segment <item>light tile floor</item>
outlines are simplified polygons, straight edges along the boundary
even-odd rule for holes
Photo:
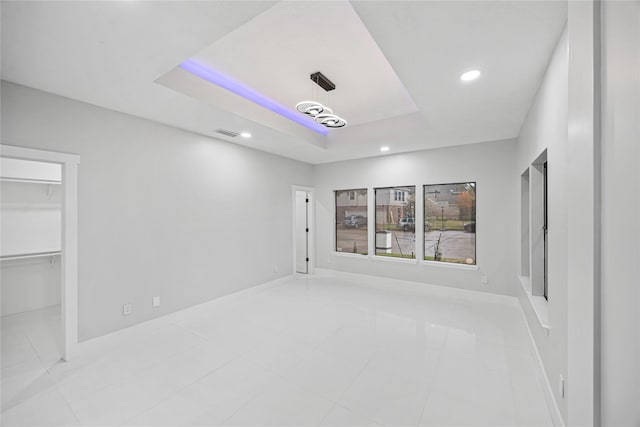
[[[409,292],[391,279],[383,286],[369,285],[365,276],[322,275],[308,278],[294,278],[258,290],[216,300],[85,343],[81,355],[67,363],[59,362],[59,307],[2,318],[2,425],[171,426],[518,426],[552,426],[522,315],[516,306]]]

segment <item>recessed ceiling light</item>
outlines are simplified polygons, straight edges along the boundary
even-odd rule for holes
[[[385,152],[389,151],[390,147],[388,146],[382,146],[380,149],[381,152]]]
[[[250,138],[252,136],[251,133],[247,132],[242,132],[240,135],[241,137],[246,138]]]
[[[481,72],[480,71],[476,69],[477,70],[471,70],[464,73],[460,76],[460,80],[465,81],[471,81],[476,79],[480,76]]]

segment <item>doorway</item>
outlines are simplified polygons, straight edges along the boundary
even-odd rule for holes
[[[313,215],[313,188],[294,186],[292,195],[293,201],[293,242],[294,264],[294,272],[301,274],[311,274],[313,258],[311,253],[313,246],[312,240],[313,234],[312,219]]]
[[[15,317],[9,320],[19,323],[21,318],[39,317],[55,323],[54,328],[58,333],[54,342],[45,334],[38,356],[45,353],[48,358],[55,357],[69,360],[78,345],[77,304],[77,262],[78,174],[79,156],[6,145],[0,145],[0,159],[2,163],[1,179],[3,190],[3,225],[6,231],[2,237],[2,276],[7,280],[2,289],[14,301],[3,301],[3,310]],[[43,292],[21,292],[20,284]]]

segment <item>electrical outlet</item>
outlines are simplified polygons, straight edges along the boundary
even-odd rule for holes
[[[123,307],[123,315],[128,315],[132,314],[132,304],[124,304]]]
[[[481,283],[484,284],[488,284],[488,276],[484,275],[481,278]]]
[[[564,399],[565,397],[565,380],[562,374],[559,377],[559,387],[558,391],[561,398]]]
[[[160,296],[156,296],[152,298],[152,307],[155,308],[160,306]]]

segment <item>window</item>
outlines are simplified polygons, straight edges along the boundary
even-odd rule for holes
[[[376,232],[375,239],[376,247],[375,254],[381,256],[408,258],[415,259],[415,186],[399,187],[379,188],[375,189],[375,212]]]
[[[530,275],[530,193],[529,167],[521,174],[521,255],[520,274],[528,279]]]
[[[476,265],[476,182],[471,182],[462,183],[429,185],[424,185],[424,259],[431,261]]]
[[[404,202],[406,198],[406,194],[408,194],[404,191],[395,191],[394,194],[394,201],[399,201]]]
[[[553,283],[549,281],[549,251],[551,223],[548,210],[554,206],[549,206],[549,202],[553,203],[549,197],[549,184],[553,185],[553,180],[549,181],[547,150],[545,149],[521,174],[520,194],[521,224],[520,246],[521,250],[520,267],[520,279],[522,287],[543,328],[548,328],[549,314],[547,305],[549,298],[553,298]]]
[[[543,290],[543,294],[544,298],[548,300],[548,177],[547,160],[545,160],[543,164],[543,228],[544,250],[544,257]]]
[[[359,189],[355,190],[343,190],[335,191],[336,227],[335,251],[339,252],[352,253],[366,255],[368,254],[368,201],[366,189]]]
[[[528,248],[523,248],[523,252],[527,249],[530,262],[522,261],[523,276],[529,276],[532,296],[548,299],[549,284],[548,279],[548,230],[549,226],[548,209],[548,178],[547,151],[545,150],[533,161],[528,170],[528,182],[522,184],[521,191],[521,199],[528,198],[528,202],[529,215],[522,215],[522,221],[528,220],[527,224],[522,226],[528,228],[528,236],[523,234],[521,248],[526,244]],[[524,188],[527,183],[529,188]]]

